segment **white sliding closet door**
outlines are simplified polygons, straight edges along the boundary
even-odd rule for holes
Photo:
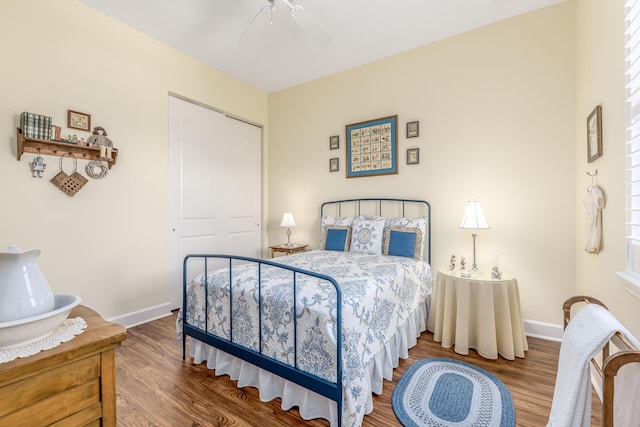
[[[194,253],[225,253],[256,257],[261,256],[261,146],[262,132],[261,128],[227,116],[219,112],[169,95],[169,180],[170,214],[170,257],[171,261],[170,300],[173,309],[180,307],[182,300],[182,263],[185,256]]]

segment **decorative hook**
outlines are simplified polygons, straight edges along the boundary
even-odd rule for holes
[[[597,168],[593,174],[592,174],[588,172],[586,172],[587,175],[591,177],[591,184],[594,185],[594,178],[597,174],[598,176],[598,171]]]

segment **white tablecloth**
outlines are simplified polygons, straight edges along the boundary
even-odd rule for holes
[[[453,347],[457,353],[467,355],[470,348],[476,349],[481,356],[490,359],[497,359],[499,354],[506,359],[512,360],[516,357],[524,357],[528,346],[521,315],[519,291],[516,277],[509,275],[503,275],[503,279],[499,280],[490,279],[490,271],[476,277],[468,278],[460,277],[458,272],[439,270],[437,277],[426,329],[434,333],[434,340],[441,343],[444,348]]]

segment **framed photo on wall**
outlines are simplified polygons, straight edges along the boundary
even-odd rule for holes
[[[329,138],[330,146],[330,150],[339,149],[339,137],[338,135],[334,135]]]
[[[407,149],[407,164],[419,164],[419,148],[413,148],[411,149]]]
[[[91,130],[91,115],[83,113],[70,110],[68,110],[68,122],[67,127],[70,129],[75,129],[90,132]]]
[[[603,149],[602,138],[602,109],[600,105],[598,105],[587,118],[587,158],[589,163],[593,162],[602,156]]]
[[[406,130],[407,138],[411,138],[418,137],[419,135],[419,121],[415,121],[413,122],[408,122],[406,125]]]
[[[398,174],[397,155],[397,115],[346,125],[346,136],[347,140],[346,147],[347,169],[346,174],[347,178],[394,174]]]
[[[335,172],[339,171],[339,158],[331,158],[330,161],[329,168],[330,172]]]

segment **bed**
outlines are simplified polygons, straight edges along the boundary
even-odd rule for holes
[[[382,394],[383,379],[390,380],[400,358],[408,358],[408,352],[426,326],[431,290],[430,251],[430,205],[427,201],[384,198],[336,200],[321,205],[320,249],[269,260],[218,254],[196,254],[185,256],[183,278],[183,307],[178,319],[178,329],[183,338],[183,360],[186,356],[186,338],[191,336],[190,355],[196,365],[204,362],[219,375],[228,375],[238,382],[238,387],[253,386],[259,388],[261,400],[267,401],[280,396],[285,411],[297,405],[302,419],[325,418],[334,426],[360,426],[365,415],[373,410],[372,393]]]

